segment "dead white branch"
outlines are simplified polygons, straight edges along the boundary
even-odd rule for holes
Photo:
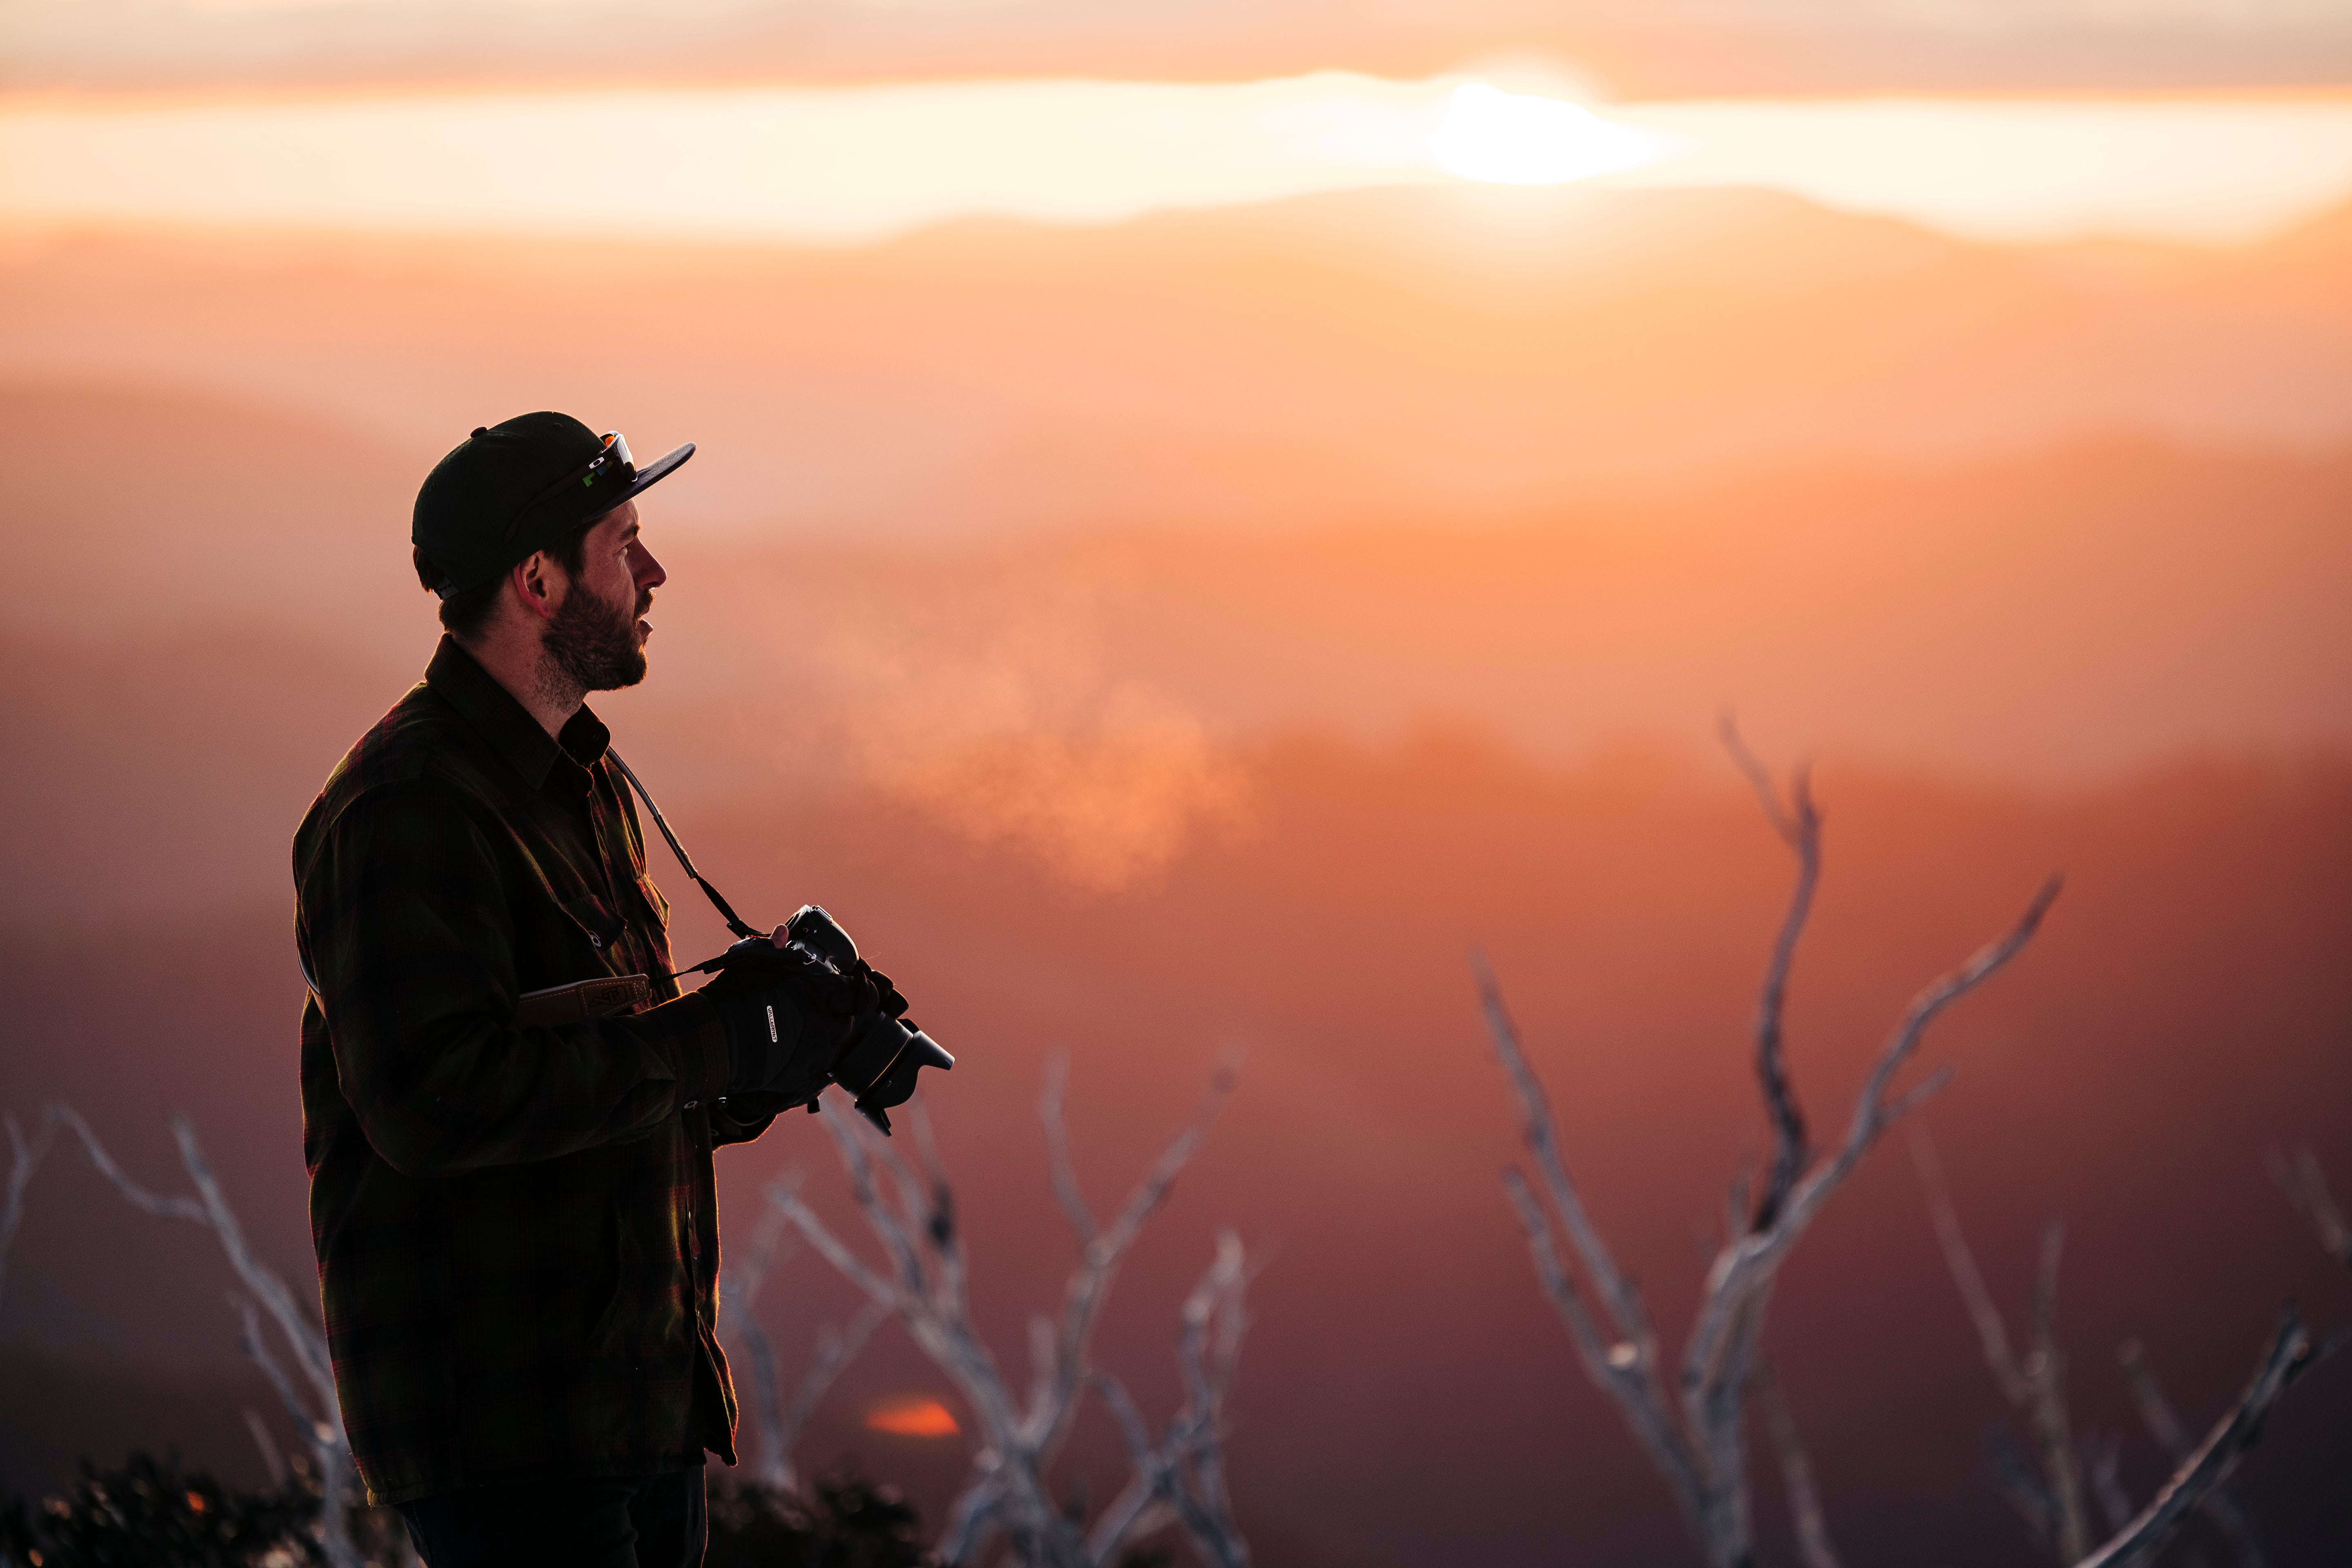
[[[1121,1423],[1141,1418],[1089,1359],[1093,1329],[1124,1256],[1203,1139],[1232,1084],[1231,1068],[1221,1068],[1199,1111],[1171,1142],[1107,1226],[1084,1201],[1070,1158],[1062,1106],[1066,1070],[1057,1062],[1049,1073],[1041,1110],[1055,1191],[1076,1235],[1081,1254],[1065,1286],[1059,1316],[1033,1319],[1029,1387],[1019,1396],[971,1321],[962,1242],[953,1194],[919,1104],[909,1113],[919,1171],[863,1121],[825,1103],[824,1124],[839,1152],[859,1210],[887,1260],[877,1268],[836,1237],[788,1183],[770,1185],[769,1199],[817,1251],[862,1290],[876,1309],[894,1314],[963,1397],[977,1444],[968,1484],[950,1509],[935,1552],[943,1563],[974,1562],[1000,1534],[1016,1558],[1037,1568],[1098,1568],[1128,1543],[1173,1516],[1213,1563],[1245,1563],[1247,1555],[1223,1493],[1222,1409],[1244,1325],[1238,1243],[1227,1275],[1224,1253],[1188,1305],[1181,1349],[1188,1401],[1160,1443],[1146,1437],[1135,1480],[1089,1531],[1054,1495],[1048,1474],[1087,1391],[1100,1393]]]
[[[199,1143],[193,1124],[184,1116],[173,1118],[173,1128],[184,1167],[196,1189],[196,1196],[159,1194],[136,1183],[118,1164],[83,1118],[68,1106],[51,1105],[49,1118],[76,1134],[91,1163],[130,1204],[153,1215],[194,1222],[211,1230],[250,1299],[230,1298],[239,1315],[244,1342],[310,1442],[321,1490],[317,1532],[331,1568],[362,1568],[362,1558],[350,1533],[346,1502],[353,1479],[349,1447],[334,1391],[331,1363],[324,1332],[300,1308],[280,1278],[252,1252]],[[295,1364],[291,1374],[278,1360],[259,1329],[258,1312],[267,1312]]]
[[[760,1458],[752,1474],[758,1484],[779,1490],[796,1490],[801,1481],[793,1456],[801,1436],[827,1392],[888,1313],[869,1300],[843,1329],[828,1324],[819,1331],[812,1360],[789,1401],[784,1398],[782,1373],[773,1342],[758,1321],[754,1309],[762,1285],[783,1256],[784,1215],[772,1205],[763,1213],[740,1260],[730,1266],[721,1293],[721,1319],[729,1337],[743,1347],[751,1375],[737,1382],[747,1388],[748,1403],[760,1440]]]
[[[2085,1504],[2084,1475],[2075,1446],[2063,1390],[2063,1358],[2054,1334],[2057,1279],[2063,1244],[2063,1225],[2053,1220],[2046,1226],[2032,1301],[2030,1350],[2021,1359],[2014,1353],[2002,1319],[1968,1245],[1930,1141],[1923,1131],[1915,1131],[1908,1141],[1935,1233],[1979,1336],[1984,1360],[1998,1387],[2032,1433],[2041,1493],[2049,1506],[2043,1542],[2062,1563],[2077,1563],[2090,1549],[2092,1537]]]
[[[1565,1164],[1550,1100],[1529,1063],[1493,972],[1481,953],[1472,956],[1488,1031],[1518,1106],[1522,1136],[1538,1180],[1507,1171],[1504,1184],[1527,1237],[1539,1282],[1561,1316],[1587,1374],[1615,1405],[1665,1479],[1705,1557],[1717,1568],[1744,1568],[1753,1558],[1745,1434],[1745,1405],[1776,1274],[1805,1231],[1884,1131],[1943,1086],[1942,1073],[1897,1096],[1894,1087],[1933,1020],[2001,969],[2032,939],[2060,888],[2055,876],[2042,886],[2011,930],[1919,994],[1880,1050],[1842,1140],[1825,1158],[1812,1153],[1785,1060],[1782,1016],[1790,964],[1811,906],[1820,865],[1820,816],[1801,771],[1785,802],[1727,721],[1724,741],[1798,863],[1796,882],[1769,959],[1754,1027],[1756,1070],[1776,1144],[1752,1215],[1744,1214],[1745,1181],[1735,1187],[1732,1233],[1713,1258],[1674,1389],[1670,1392],[1641,1295],[1601,1238]]]
[[[1183,1305],[1178,1354],[1187,1398],[1155,1444],[1125,1387],[1106,1372],[1091,1374],[1129,1445],[1136,1470],[1127,1488],[1089,1533],[1087,1545],[1092,1562],[1109,1562],[1121,1542],[1147,1534],[1153,1510],[1164,1510],[1181,1525],[1201,1560],[1213,1568],[1249,1568],[1250,1552],[1234,1519],[1223,1468],[1223,1411],[1246,1325],[1246,1259],[1238,1237],[1230,1230],[1220,1233],[1217,1256]]]

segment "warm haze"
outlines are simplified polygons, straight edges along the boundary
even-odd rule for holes
[[[420,475],[474,424],[547,406],[700,454],[642,508],[666,566],[646,686],[594,702],[711,874],[756,921],[821,899],[900,980],[960,1062],[927,1096],[967,1206],[982,1321],[1010,1363],[1065,1267],[1033,1110],[1046,1058],[1067,1048],[1078,1166],[1099,1203],[1133,1178],[1229,1046],[1245,1052],[1236,1098],[1121,1282],[1102,1349],[1155,1408],[1173,1398],[1173,1309],[1226,1223],[1265,1260],[1234,1409],[1238,1506],[1264,1565],[1690,1561],[1665,1494],[1549,1318],[1494,1174],[1515,1136],[1463,956],[1489,950],[1559,1101],[1570,1163],[1667,1324],[1680,1324],[1734,1164],[1764,1134],[1741,1052],[1788,863],[1709,738],[1726,707],[1776,763],[1818,758],[1829,866],[1793,994],[1793,1070],[1815,1123],[1840,1126],[1872,1047],[1913,989],[1995,931],[2053,868],[2070,881],[2037,945],[1929,1038],[1957,1079],[1927,1115],[1997,1294],[2021,1314],[2042,1218],[2072,1226],[2061,1317],[2077,1414],[2143,1498],[2159,1477],[2113,1359],[2137,1336],[2199,1423],[2227,1401],[2283,1300],[2333,1329],[2352,1295],[2262,1173],[2265,1145],[2308,1142],[2352,1184],[2352,28],[2320,5],[1822,5],[1732,19],[1703,6],[1205,6],[1182,17],[1069,5],[212,5],[0,3],[0,404],[13,459],[1,520],[20,589],[0,667],[0,876],[13,890],[0,1109],[71,1100],[145,1177],[168,1178],[167,1115],[191,1111],[271,1261],[305,1280],[285,846],[327,766],[422,668],[435,628],[407,563],[407,510]],[[1982,1461],[1993,1391],[1899,1146],[1882,1148],[1796,1259],[1767,1335],[1848,1561],[2017,1562],[2030,1548]],[[251,1479],[242,1404],[275,1409],[239,1358],[215,1256],[58,1161],[34,1187],[0,1309],[0,1489],[143,1443]],[[803,1468],[852,1455],[939,1517],[971,1425],[903,1334],[882,1331],[816,1417]],[[2298,1386],[2243,1476],[2277,1568],[2342,1559],[2347,1380],[2336,1363]],[[828,1214],[845,1212],[830,1147],[797,1123],[719,1162],[730,1243],[763,1181],[798,1168]],[[806,1252],[772,1276],[759,1310],[795,1361],[854,1303]],[[660,848],[686,960],[724,940]],[[1122,1479],[1108,1424],[1082,1426],[1071,1463],[1104,1497]],[[1762,1485],[1766,1559],[1793,1560],[1775,1488]]]

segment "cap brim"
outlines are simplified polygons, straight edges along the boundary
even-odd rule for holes
[[[639,467],[630,486],[613,504],[616,506],[633,499],[684,464],[697,450],[693,442],[685,443],[649,463]]]

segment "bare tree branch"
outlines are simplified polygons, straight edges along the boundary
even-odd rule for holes
[[[1794,773],[1786,806],[1768,771],[1747,746],[1727,711],[1718,723],[1721,742],[1753,787],[1767,817],[1798,859],[1797,880],[1768,963],[1755,1020],[1756,1068],[1769,1118],[1778,1139],[1765,1189],[1749,1228],[1760,1231],[1770,1227],[1810,1158],[1804,1121],[1788,1069],[1783,1043],[1785,996],[1794,952],[1809,918],[1820,872],[1820,817],[1811,793],[1809,771],[1801,765]]]
[[[1765,974],[1755,1029],[1758,1073],[1777,1146],[1753,1216],[1738,1215],[1747,1179],[1736,1183],[1730,1235],[1709,1266],[1699,1309],[1681,1358],[1678,1392],[1669,1395],[1639,1291],[1611,1255],[1566,1168],[1550,1100],[1529,1063],[1490,966],[1482,953],[1471,954],[1488,1035],[1517,1104],[1521,1132],[1540,1184],[1507,1171],[1505,1187],[1527,1237],[1539,1282],[1559,1313],[1589,1376],[1612,1398],[1665,1479],[1705,1555],[1717,1568],[1745,1568],[1753,1559],[1745,1445],[1745,1404],[1778,1270],[1818,1213],[1885,1129],[1943,1087],[1944,1072],[1896,1097],[1894,1085],[1934,1019],[2009,963],[2032,938],[2059,889],[2056,877],[2044,883],[2012,929],[1916,996],[1872,1068],[1843,1140],[1826,1158],[1812,1158],[1787,1067],[1781,1026],[1789,973],[1818,881],[1819,816],[1801,773],[1787,803],[1727,721],[1724,740],[1774,827],[1797,856],[1800,872]]]
[[[2057,1509],[2045,1481],[2018,1447],[2006,1427],[1995,1423],[1985,1434],[1986,1458],[1997,1483],[2039,1544],[2054,1551]]]
[[[1984,1360],[2003,1396],[2021,1410],[2031,1400],[2032,1389],[2010,1345],[2005,1323],[1967,1243],[1931,1142],[1926,1131],[1915,1130],[1907,1141],[1941,1250],[1979,1336]]]
[[[1636,1367],[1652,1368],[1656,1363],[1655,1343],[1637,1287],[1623,1274],[1592,1221],[1565,1166],[1550,1099],[1528,1060],[1486,954],[1474,952],[1471,960],[1491,1041],[1519,1105],[1522,1137],[1541,1177],[1551,1208],[1608,1315],[1612,1358],[1618,1357],[1617,1345],[1626,1346]]]
[[[844,1331],[829,1324],[819,1331],[814,1356],[789,1404],[784,1398],[782,1371],[772,1341],[752,1310],[770,1271],[785,1253],[788,1215],[772,1203],[761,1215],[740,1260],[730,1266],[720,1300],[721,1317],[730,1337],[740,1342],[751,1368],[746,1402],[760,1436],[760,1459],[754,1474],[761,1485],[789,1491],[800,1486],[793,1452],[819,1404],[888,1311],[869,1298]]]
[[[1064,1108],[1069,1063],[1067,1052],[1056,1051],[1047,1063],[1045,1084],[1040,1106],[1040,1119],[1045,1132],[1049,1173],[1055,1194],[1078,1237],[1081,1248],[1093,1244],[1098,1231],[1097,1222],[1083,1196],[1075,1171]]]
[[[1841,1568],[1831,1540],[1809,1459],[1769,1363],[1759,1360],[1753,1379],[1769,1432],[1780,1462],[1786,1498],[1795,1530],[1801,1562],[1808,1568]]]
[[[2031,1310],[2032,1346],[2025,1369],[2032,1393],[2028,1410],[2057,1508],[2058,1546],[2062,1561],[2074,1563],[2090,1548],[2091,1534],[2084,1495],[2081,1464],[2076,1451],[2063,1387],[2064,1359],[2055,1333],[2056,1295],[2064,1239],[2063,1222],[2053,1219],[2045,1226]]]
[[[2306,1144],[2296,1148],[2292,1159],[2274,1148],[2266,1152],[2266,1164],[2292,1205],[2313,1228],[2324,1249],[2339,1261],[2352,1268],[2352,1224],[2336,1200],[2323,1170],[2312,1150]]]
[[[31,1179],[48,1152],[59,1122],[53,1107],[43,1117],[34,1138],[27,1142],[13,1114],[4,1119],[10,1146],[11,1162],[4,1205],[0,1205],[0,1288],[5,1288],[7,1256],[23,1216],[25,1195]]]
[[[2075,1568],[2133,1568],[2152,1561],[2184,1518],[2225,1482],[2246,1450],[2259,1439],[2263,1423],[2284,1391],[2314,1363],[2310,1340],[2294,1308],[2284,1311],[2280,1324],[2245,1390],[2131,1524],[2079,1563]]]
[[[843,1329],[828,1326],[820,1331],[815,1354],[783,1414],[781,1430],[782,1452],[786,1456],[784,1486],[797,1485],[788,1458],[822,1401],[846,1365],[854,1360],[888,1312],[869,1299]]]
[[[1590,1379],[1613,1401],[1674,1492],[1685,1521],[1696,1531],[1708,1508],[1706,1489],[1658,1375],[1654,1352],[1645,1353],[1641,1342],[1624,1333],[1622,1317],[1604,1329],[1580,1291],[1555,1241],[1554,1215],[1571,1237],[1589,1233],[1592,1251],[1582,1256],[1587,1273],[1616,1286],[1637,1314],[1638,1297],[1615,1268],[1560,1161],[1549,1101],[1527,1060],[1482,957],[1477,961],[1492,1038],[1519,1095],[1528,1145],[1544,1172],[1553,1205],[1548,1214],[1520,1171],[1507,1167],[1501,1177],[1530,1249],[1539,1283],[1559,1313]]]
[[[976,1447],[966,1487],[951,1507],[935,1552],[946,1563],[977,1561],[997,1531],[1031,1568],[1093,1568],[1167,1506],[1213,1563],[1239,1565],[1247,1558],[1223,1497],[1221,1409],[1241,1331],[1238,1242],[1211,1273],[1235,1295],[1200,1307],[1200,1324],[1189,1300],[1181,1355],[1189,1394],[1152,1470],[1142,1469],[1090,1532],[1054,1494],[1047,1472],[1087,1391],[1105,1386],[1089,1357],[1093,1326],[1125,1254],[1203,1139],[1233,1081],[1229,1065],[1220,1068],[1198,1113],[1174,1137],[1107,1227],[1098,1225],[1079,1193],[1061,1111],[1066,1078],[1051,1074],[1041,1107],[1056,1192],[1079,1238],[1080,1255],[1065,1286],[1060,1315],[1033,1326],[1033,1376],[1025,1400],[1014,1397],[998,1364],[972,1325],[951,1192],[919,1105],[911,1110],[921,1177],[859,1120],[827,1106],[825,1124],[842,1157],[860,1213],[892,1264],[889,1277],[869,1266],[828,1229],[788,1184],[772,1184],[769,1200],[823,1256],[867,1295],[871,1311],[894,1313],[961,1394],[971,1415]]]
[[[272,1489],[281,1490],[286,1487],[289,1472],[282,1451],[261,1413],[247,1405],[242,1410],[242,1416],[262,1460],[266,1475]]]
[[[2118,1357],[2144,1425],[2169,1462],[2178,1467],[2188,1462],[2195,1450],[2192,1438],[2178,1418],[2139,1342],[2134,1340],[2121,1346]],[[2200,1504],[2203,1513],[2230,1543],[2241,1568],[2266,1568],[2267,1560],[2250,1516],[2232,1487],[2225,1483],[2213,1486]]]
[[[2121,1531],[2129,1523],[2135,1512],[2121,1479],[2121,1440],[2111,1436],[2094,1439],[2089,1445],[2086,1467],[2091,1490],[2099,1504],[2109,1534]]]
[[[173,1126],[183,1165],[197,1191],[197,1197],[159,1195],[132,1180],[113,1159],[84,1119],[69,1107],[57,1103],[47,1109],[50,1119],[76,1133],[93,1166],[134,1206],[157,1216],[186,1220],[210,1228],[251,1300],[236,1302],[247,1346],[310,1438],[321,1493],[320,1513],[320,1541],[331,1568],[362,1568],[362,1558],[350,1533],[346,1500],[353,1479],[349,1447],[334,1390],[331,1362],[323,1331],[299,1308],[281,1279],[253,1254],[199,1143],[193,1125],[185,1116],[174,1117]],[[259,1333],[255,1301],[269,1315],[310,1393],[308,1400],[298,1394],[293,1379],[268,1352]]]
[[[2053,874],[2036,892],[2016,923],[2004,935],[1978,951],[1958,969],[1938,979],[1916,996],[1874,1065],[1857,1102],[1845,1141],[1831,1162],[1815,1167],[1791,1196],[1791,1206],[1810,1215],[1845,1178],[1874,1142],[1896,1118],[1917,1102],[1908,1098],[1890,1103],[1886,1093],[1931,1024],[1942,1012],[1986,983],[2030,942],[2063,888],[2063,877]]]
[[[2031,1350],[2021,1361],[2014,1354],[2005,1327],[1963,1234],[1930,1140],[1924,1131],[1915,1131],[1908,1142],[1932,1222],[1950,1271],[1979,1335],[1984,1359],[1999,1389],[2033,1433],[2041,1495],[2047,1506],[2045,1543],[2063,1563],[2076,1563],[2089,1550],[2091,1535],[2080,1465],[2063,1392],[2063,1356],[2056,1340],[2054,1322],[2058,1272],[2063,1247],[2063,1224],[2053,1220],[2045,1228],[2031,1311]]]

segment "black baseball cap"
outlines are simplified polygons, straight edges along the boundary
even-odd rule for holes
[[[597,435],[580,420],[560,413],[537,411],[475,430],[432,469],[418,491],[413,514],[412,542],[441,574],[435,590],[444,600],[489,582],[518,563],[550,546],[652,486],[693,456],[695,446],[688,442],[640,468],[617,431]]]

